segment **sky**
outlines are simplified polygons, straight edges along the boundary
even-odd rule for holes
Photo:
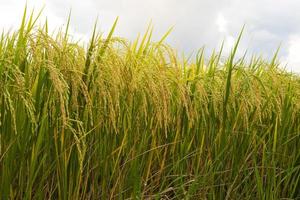
[[[17,29],[21,21],[21,19],[26,2],[29,10],[35,9],[37,11],[44,8],[40,23],[47,17],[49,23],[50,29],[54,30],[62,26],[66,23],[68,15],[71,9],[71,21],[70,25],[71,33],[75,38],[80,38],[83,42],[87,42],[97,18],[98,18],[98,29],[105,34],[109,31],[115,19],[119,16],[119,20],[115,35],[126,38],[132,41],[136,38],[139,33],[143,34],[151,21],[154,28],[154,40],[158,40],[172,27],[174,27],[166,42],[178,50],[178,54],[193,55],[202,47],[205,47],[207,56],[215,49],[219,49],[224,40],[224,54],[229,53],[241,29],[245,24],[245,30],[238,51],[238,55],[243,55],[246,50],[249,57],[253,54],[263,57],[270,60],[280,45],[280,50],[279,57],[283,65],[287,64],[287,70],[300,73],[300,0],[186,0],[182,1],[176,0],[67,0],[0,0],[0,29],[7,31]]]

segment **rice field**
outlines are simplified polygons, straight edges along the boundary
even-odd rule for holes
[[[150,25],[146,33],[134,41],[130,41],[114,36],[113,32],[117,27],[117,19],[107,36],[96,31],[96,24],[87,47],[73,40],[68,32],[69,20],[66,27],[54,34],[49,32],[47,20],[44,24],[39,21],[39,14],[26,14],[26,9],[20,27],[17,31],[1,34],[0,42],[0,199],[166,199],[300,199],[300,77],[281,68],[276,52],[272,60],[266,60],[253,56],[251,60],[236,56],[242,32],[236,37],[237,41],[230,55],[226,57],[222,54],[222,47],[208,56],[202,48],[192,61],[178,56],[176,50],[163,42],[170,32],[165,33],[159,41],[151,40],[152,30]]]

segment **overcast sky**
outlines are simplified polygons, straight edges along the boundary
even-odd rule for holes
[[[165,33],[170,27],[175,26],[167,41],[171,45],[187,55],[197,51],[201,47],[205,46],[208,55],[215,48],[219,48],[223,39],[225,42],[225,52],[229,52],[239,32],[244,24],[246,25],[245,31],[239,51],[240,55],[246,50],[251,54],[261,55],[266,58],[270,58],[281,43],[280,59],[285,63],[288,62],[288,70],[300,72],[300,0],[183,0],[81,0],[27,0],[28,8],[38,10],[44,7],[43,17],[47,16],[51,28],[54,29],[63,25],[66,21],[70,9],[72,10],[71,27],[72,34],[77,38],[81,38],[85,42],[90,35],[95,21],[98,15],[99,31],[107,33],[116,17],[119,16],[119,21],[115,35],[127,38],[131,40],[137,37],[138,33],[143,33],[151,20],[154,26],[154,39],[157,39]],[[19,25],[26,0],[0,0],[0,28],[6,30],[15,28]]]

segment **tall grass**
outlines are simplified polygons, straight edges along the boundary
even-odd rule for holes
[[[250,61],[235,57],[238,41],[228,59],[222,57],[222,51],[212,54],[207,61],[203,49],[199,52],[194,62],[178,59],[175,50],[164,43],[167,33],[159,42],[151,42],[152,31],[150,27],[144,36],[134,42],[130,42],[113,36],[117,21],[113,25],[109,34],[105,38],[94,30],[87,49],[71,40],[67,29],[54,34],[49,34],[47,22],[41,26],[35,25],[38,18],[31,14],[28,19],[25,11],[21,25],[18,31],[8,34],[3,33],[0,40],[0,199],[259,199],[300,198],[300,77],[280,69],[276,54],[271,61],[253,57]]]

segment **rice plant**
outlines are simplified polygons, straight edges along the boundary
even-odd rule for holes
[[[3,32],[0,41],[0,199],[284,199],[300,199],[300,76],[281,69],[276,53],[271,61],[254,56],[249,60],[235,56],[242,33],[237,36],[237,42],[230,55],[226,59],[222,54],[222,48],[208,57],[201,48],[194,61],[190,62],[185,58],[178,57],[175,49],[164,43],[169,31],[158,41],[151,41],[152,30],[151,26],[142,37],[132,41],[114,37],[113,33],[117,25],[117,19],[106,37],[96,31],[96,25],[87,47],[73,40],[68,32],[68,27],[54,34],[49,32],[47,22],[41,25],[36,25],[40,14],[27,15],[25,10],[21,25],[18,31],[7,33]]]

